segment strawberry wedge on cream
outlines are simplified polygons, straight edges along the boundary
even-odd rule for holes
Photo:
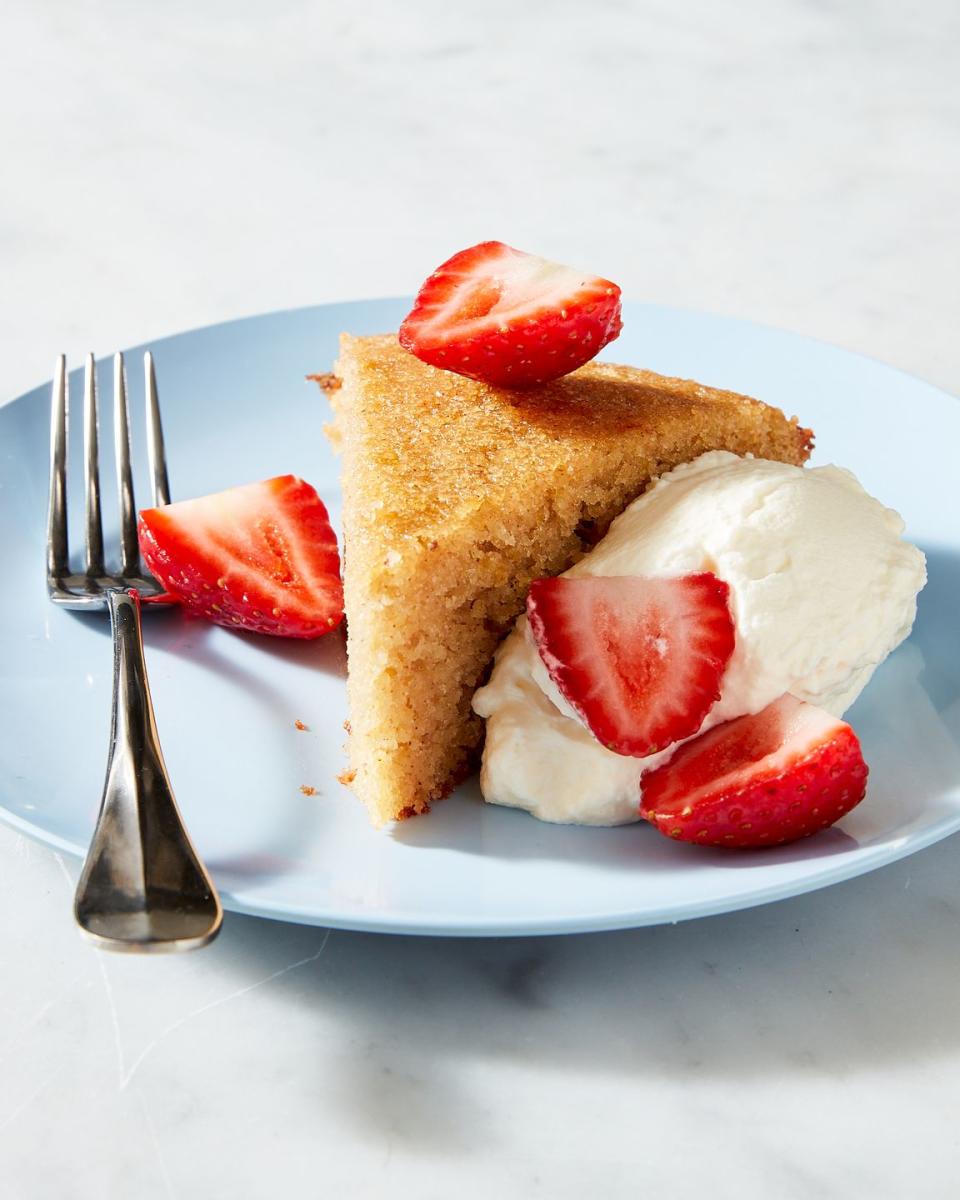
[[[474,695],[474,710],[487,720],[481,784],[486,801],[521,808],[548,822],[615,825],[639,820],[644,775],[668,766],[677,749],[722,723],[760,713],[788,694],[837,718],[853,703],[878,666],[910,633],[926,571],[922,553],[902,538],[904,522],[865,491],[851,473],[836,467],[804,468],[713,451],[664,475],[614,522],[604,539],[561,580],[676,580],[708,574],[725,584],[735,641],[719,680],[719,694],[687,723],[674,717],[675,740],[650,754],[618,753],[592,732],[615,726],[619,749],[630,748],[634,726],[643,733],[656,723],[628,687],[610,685],[617,670],[617,634],[605,640],[584,627],[582,643],[605,647],[591,675],[571,627],[561,629],[565,650],[577,671],[564,675],[525,614],[502,644],[489,682]],[[658,655],[684,654],[684,647],[672,646],[669,622],[662,637],[650,640]],[[610,629],[643,627],[628,613],[609,623]],[[671,698],[652,688],[649,705],[666,703]],[[635,717],[622,707],[625,694],[638,706]],[[702,690],[694,702],[703,707]]]

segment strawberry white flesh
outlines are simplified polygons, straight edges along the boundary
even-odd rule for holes
[[[640,814],[670,838],[702,844],[738,848],[776,845],[806,837],[835,823],[864,797],[868,771],[855,733],[845,721],[787,694],[756,715],[741,717],[718,726],[682,746],[663,767],[642,776]]]
[[[399,332],[400,344],[428,363],[482,381],[513,388],[530,387],[561,376],[581,366],[620,333],[620,288],[610,281],[514,249],[499,242],[486,242],[453,255],[426,280]]]
[[[600,742],[617,753],[643,758],[696,733],[713,703],[719,699],[721,680],[735,645],[735,630],[728,604],[729,586],[709,572],[674,578],[618,577],[562,577],[534,581],[528,594],[527,611],[530,628],[542,660],[559,691]]]

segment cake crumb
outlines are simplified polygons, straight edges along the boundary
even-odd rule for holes
[[[317,794],[317,788],[311,785],[304,784],[300,786],[300,792],[305,796],[313,796]]]
[[[351,724],[348,718],[343,723],[343,728],[348,735],[351,733]]]
[[[338,774],[337,778],[340,783],[345,786],[350,786],[353,782],[356,775],[356,771],[351,769],[347,769]]]
[[[299,731],[309,731],[309,726],[308,726],[300,720],[298,719],[294,721],[295,728]]]
[[[425,802],[420,806],[408,805],[401,809],[397,814],[395,819],[399,821],[403,821],[411,819],[419,815],[425,814],[431,812],[431,807],[429,803]]]
[[[323,391],[328,395],[333,392],[339,390],[342,385],[342,381],[337,375],[332,372],[326,372],[322,373],[306,375],[306,379],[316,382]]]

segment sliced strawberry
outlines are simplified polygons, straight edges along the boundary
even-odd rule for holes
[[[836,822],[864,798],[868,771],[855,733],[847,723],[814,706],[786,694],[756,715],[742,717],[719,725],[681,747],[667,764],[642,777],[640,814],[666,836],[685,841],[725,847],[753,847],[780,844],[808,836]]]
[[[295,476],[287,475],[198,498],[140,512],[139,535],[144,562],[155,577],[187,610],[225,626],[278,636],[315,638],[339,625],[343,615],[343,595],[336,539],[325,507],[313,487]]]
[[[712,704],[719,698],[721,678],[734,649],[735,631],[728,603],[729,586],[710,572],[675,578],[616,577],[563,577],[533,581],[528,595],[527,610],[531,631],[552,680],[595,737],[610,749],[626,756],[645,757],[697,732]]]
[[[592,358],[621,332],[620,287],[609,281],[514,249],[493,240],[459,252],[440,266],[425,282],[399,332],[400,343],[425,362],[465,376],[503,387],[524,388],[540,384],[569,373]]]

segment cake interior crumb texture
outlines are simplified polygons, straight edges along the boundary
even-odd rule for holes
[[[376,824],[426,811],[475,766],[483,725],[469,705],[474,691],[487,675],[495,648],[522,608],[531,580],[567,569],[603,535],[613,518],[658,475],[715,448],[802,465],[809,455],[813,435],[778,410],[748,397],[624,366],[596,362],[533,392],[502,391],[423,364],[399,346],[395,335],[357,338],[344,334],[335,374],[343,386],[327,390],[336,415],[328,435],[342,454],[345,597],[348,636],[349,758],[353,786]]]

